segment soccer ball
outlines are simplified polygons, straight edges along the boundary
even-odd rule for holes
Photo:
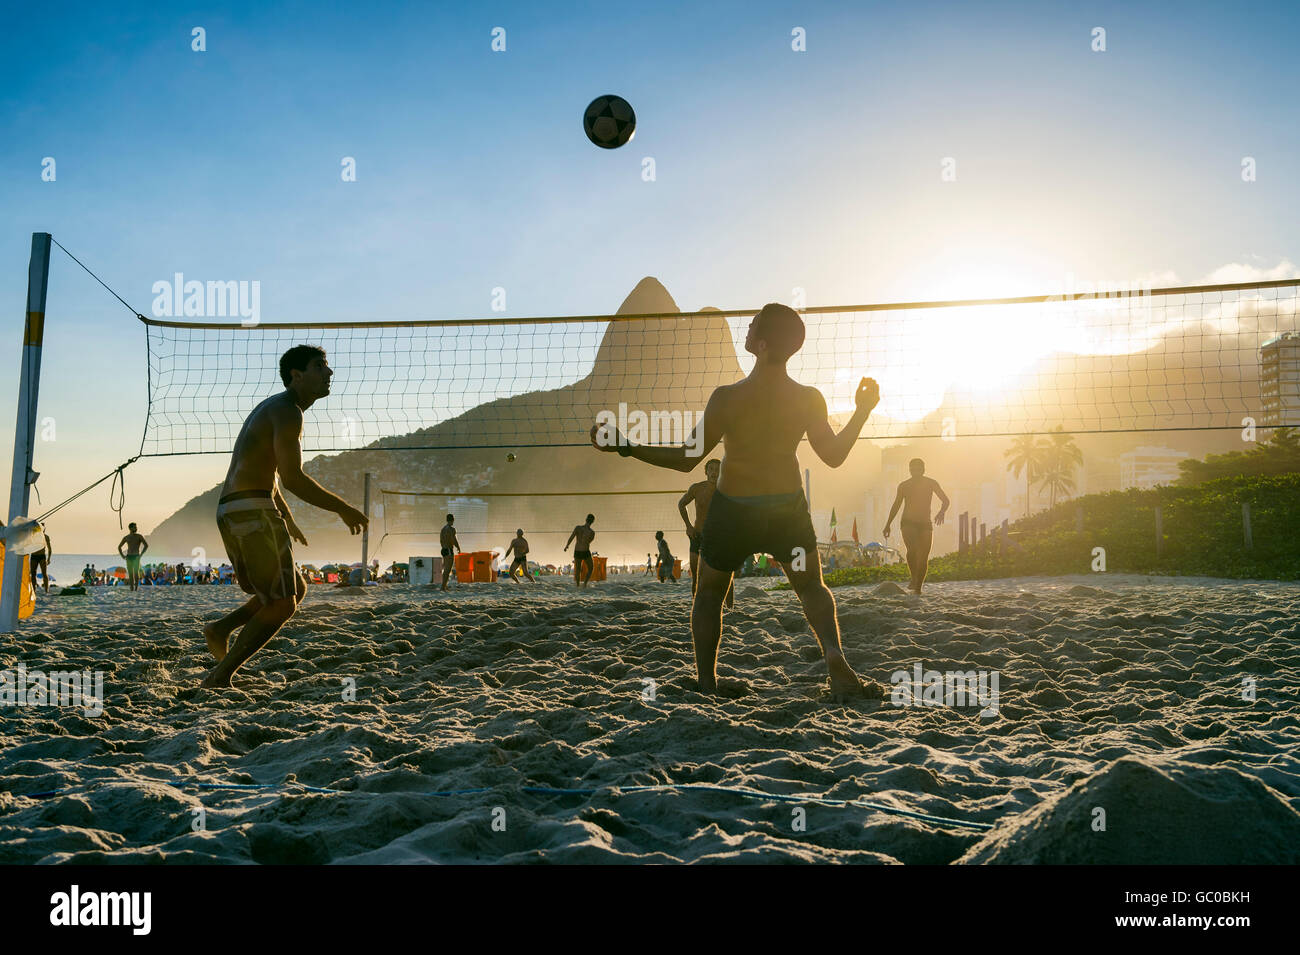
[[[506,454],[506,461],[509,463],[513,463],[516,459],[516,455],[512,452]]]
[[[585,133],[592,143],[602,148],[609,149],[617,148],[629,142],[634,136],[636,123],[635,113],[629,103],[618,95],[608,94],[595,98],[586,109],[583,122]]]

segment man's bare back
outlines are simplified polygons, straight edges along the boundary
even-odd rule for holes
[[[802,438],[817,422],[826,423],[826,404],[819,391],[783,375],[760,380],[752,376],[734,384],[718,388],[710,400],[706,417],[716,414],[722,435],[724,454],[717,489],[728,496],[750,496],[796,492],[803,489],[796,451]]]

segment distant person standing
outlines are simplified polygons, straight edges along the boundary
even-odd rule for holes
[[[910,477],[899,484],[896,497],[889,514],[883,532],[887,539],[890,534],[890,526],[901,505],[903,512],[900,524],[911,575],[909,590],[920,595],[928,569],[928,560],[932,546],[933,530],[930,513],[932,496],[937,496],[943,504],[933,520],[934,524],[942,525],[950,501],[936,481],[924,475],[925,466],[923,459],[915,458],[909,462]]]
[[[37,570],[39,565],[41,569],[44,593],[49,594],[49,562],[53,555],[51,542],[49,537],[42,526],[42,533],[44,541],[44,548],[30,555],[30,573],[31,585],[33,594],[37,587]]]
[[[674,581],[673,572],[675,558],[671,553],[663,532],[658,530],[655,536],[657,541],[658,557],[658,579],[661,584],[664,580]]]
[[[564,546],[566,553],[570,543],[574,543],[574,567],[575,589],[587,586],[594,571],[594,564],[590,548],[596,534],[592,526],[595,519],[594,514],[587,514],[584,524],[576,525]],[[582,573],[584,566],[586,570],[585,578]]]
[[[505,551],[503,558],[511,556],[512,551],[515,555],[508,572],[510,579],[517,584],[518,580],[516,574],[516,569],[531,583],[537,583],[528,572],[527,557],[529,546],[522,529],[517,529],[517,537],[512,539]]]
[[[132,592],[137,591],[142,574],[141,567],[141,558],[147,551],[149,546],[145,538],[137,532],[137,523],[132,522],[128,525],[129,533],[123,537],[118,546],[119,555],[125,560],[129,587]]]
[[[448,583],[453,568],[455,555],[461,552],[454,525],[454,515],[446,514],[446,523],[440,531],[440,543],[443,566],[441,588],[442,592],[448,590]]]
[[[653,563],[651,554],[647,553],[647,560],[644,575],[651,575],[653,570]]]
[[[695,594],[699,571],[699,562],[704,527],[710,503],[716,490],[721,463],[718,459],[710,459],[705,466],[706,480],[691,485],[679,501],[679,512],[683,519],[689,540],[689,554],[692,589],[692,595]],[[728,589],[724,604],[729,609],[734,606],[734,584]],[[695,503],[696,515],[693,523],[686,508],[691,502]]]

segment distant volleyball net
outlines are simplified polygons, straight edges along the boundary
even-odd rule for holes
[[[323,346],[336,373],[332,393],[307,416],[304,451],[498,449],[583,447],[597,414],[659,416],[661,444],[696,422],[714,388],[740,379],[753,365],[743,346],[746,328],[756,309],[665,314],[406,322],[210,323],[147,319],[149,406],[141,453],[146,456],[229,452],[245,416],[256,403],[279,389],[277,358],[294,344]],[[1080,295],[818,307],[802,310],[808,339],[788,367],[796,379],[821,389],[833,414],[849,414],[860,377],[876,377],[883,395],[863,438],[1036,434],[1058,427],[1075,433],[1239,428],[1246,417],[1263,426],[1298,423],[1296,309],[1300,279],[1287,280]]]

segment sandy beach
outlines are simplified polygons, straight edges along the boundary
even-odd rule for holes
[[[580,594],[555,577],[534,588],[476,584],[448,594],[406,586],[312,590],[300,612],[224,693],[197,688],[209,664],[199,625],[241,599],[234,588],[95,589],[86,597],[41,599],[36,615],[0,653],[0,669],[103,671],[104,709],[4,704],[0,709],[0,862],[359,863],[555,862],[1162,863],[1300,861],[1300,731],[1297,680],[1300,587],[1282,583],[1082,576],[936,584],[918,599],[889,584],[836,590],[846,652],[859,673],[888,685],[894,672],[975,670],[997,674],[998,705],[834,704],[826,694],[824,666],[792,592],[763,590],[771,581],[742,581],[723,636],[719,699],[696,693],[688,627],[689,586],[613,579]]]

